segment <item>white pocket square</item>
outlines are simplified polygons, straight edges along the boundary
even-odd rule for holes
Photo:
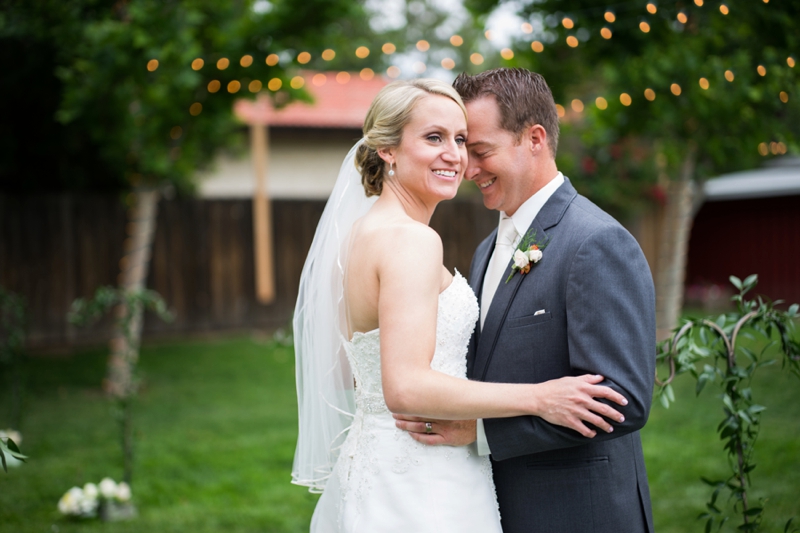
[[[540,315],[545,313],[545,309],[541,309],[541,310],[536,311],[533,316],[535,316]]]

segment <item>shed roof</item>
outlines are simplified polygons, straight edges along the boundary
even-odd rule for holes
[[[275,109],[267,96],[262,95],[256,101],[241,99],[234,104],[234,111],[237,117],[247,123],[260,123],[274,126],[324,128],[361,128],[370,105],[377,94],[390,81],[380,75],[368,80],[362,79],[358,73],[322,72],[305,71],[301,74],[305,81],[304,86],[314,99],[314,103],[296,101],[280,109]]]
[[[712,201],[796,195],[800,195],[800,158],[789,156],[773,159],[767,166],[761,168],[727,174],[709,180],[703,185],[706,199]]]

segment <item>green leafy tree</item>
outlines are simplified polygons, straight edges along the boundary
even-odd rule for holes
[[[55,173],[78,167],[74,182],[64,175],[57,181],[65,190],[79,183],[83,190],[102,188],[127,192],[128,224],[116,312],[117,329],[109,362],[108,390],[117,398],[129,395],[138,353],[144,301],[136,296],[144,293],[161,190],[191,191],[197,170],[210,163],[217,149],[236,140],[237,124],[231,111],[234,99],[266,93],[278,106],[308,95],[292,79],[304,63],[298,55],[303,50],[318,50],[367,29],[362,4],[343,0],[271,0],[0,0],[0,40],[15,50],[41,50],[47,53],[36,64],[45,69],[43,93],[51,97],[56,124],[45,121],[46,139],[72,166],[47,168]],[[24,166],[0,166],[5,181],[18,181]],[[25,91],[10,82],[0,86],[24,100]],[[89,146],[65,147],[72,139]],[[7,52],[1,58],[13,60]]]
[[[756,167],[766,154],[800,150],[800,116],[797,54],[800,38],[795,26],[800,14],[800,4],[789,2],[730,1],[723,4],[684,0],[662,4],[640,0],[621,4],[588,0],[546,0],[523,3],[518,15],[532,25],[532,33],[516,41],[513,63],[542,73],[565,108],[565,149],[570,153],[563,165],[583,188],[612,204],[625,205],[638,196],[663,198],[667,205],[656,272],[659,328],[663,337],[676,323],[682,302],[685,259],[692,216],[700,198],[702,180],[720,173]],[[497,7],[499,0],[469,0],[468,5],[479,18]]]

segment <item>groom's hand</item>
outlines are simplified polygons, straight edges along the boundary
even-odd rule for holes
[[[476,441],[476,420],[435,420],[394,414],[396,428],[407,431],[414,440],[427,445],[437,445],[464,446]],[[426,425],[430,423],[430,431]]]

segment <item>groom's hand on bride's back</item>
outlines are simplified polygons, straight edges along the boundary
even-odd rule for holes
[[[423,444],[432,445],[464,446],[475,442],[477,437],[475,420],[437,420],[394,414],[396,427],[409,433],[413,439]],[[430,423],[430,430],[427,429],[426,423]]]

